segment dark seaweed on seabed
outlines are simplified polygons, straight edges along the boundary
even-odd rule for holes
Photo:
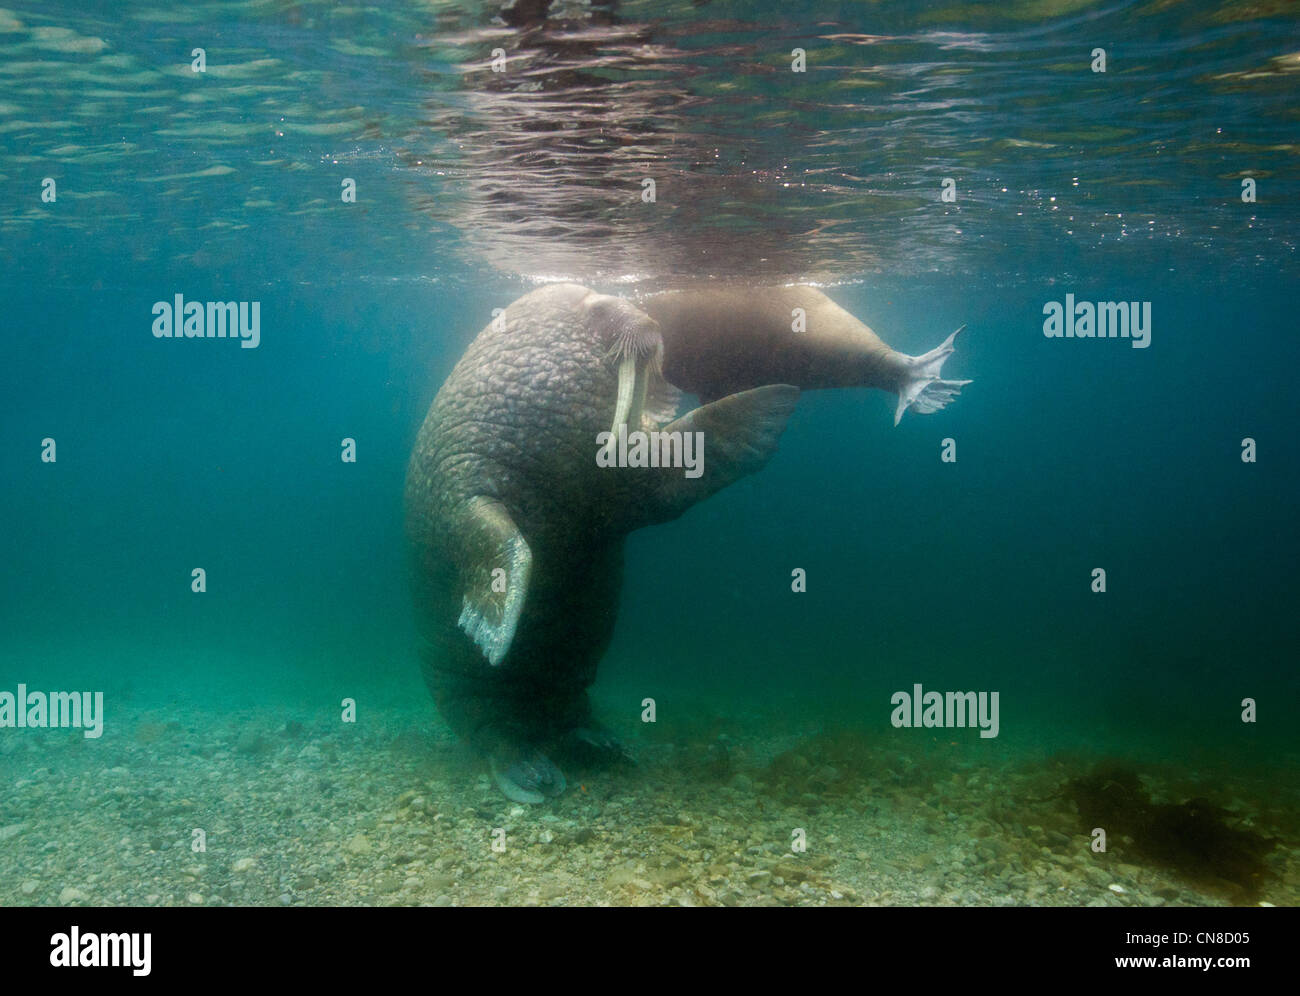
[[[1163,866],[1200,886],[1224,893],[1234,900],[1252,901],[1269,878],[1265,859],[1278,841],[1241,826],[1241,820],[1201,797],[1177,804],[1153,802],[1134,769],[1110,765],[1096,767],[1090,774],[1068,780],[1063,793],[1074,802],[1086,833],[1099,826],[1107,832],[1107,839],[1145,863]]]

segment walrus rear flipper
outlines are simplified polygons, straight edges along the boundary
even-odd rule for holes
[[[478,496],[465,503],[452,518],[452,556],[457,570],[463,599],[458,625],[481,649],[491,665],[501,665],[513,640],[530,579],[532,553],[503,503],[494,499]]]
[[[800,395],[799,388],[779,383],[732,394],[691,411],[658,430],[662,434],[681,433],[685,443],[687,433],[701,433],[693,439],[702,441],[691,450],[697,467],[666,466],[655,468],[651,499],[644,504],[645,524],[665,522],[678,517],[694,504],[707,498],[739,479],[763,468],[774,453],[781,435]]]
[[[908,369],[899,388],[894,424],[898,425],[904,412],[910,409],[922,414],[929,414],[944,408],[960,392],[960,388],[973,382],[969,380],[946,380],[939,377],[941,367],[946,359],[955,351],[954,340],[967,327],[963,325],[955,331],[938,347],[920,356],[905,356]]]

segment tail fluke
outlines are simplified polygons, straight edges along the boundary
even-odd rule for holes
[[[942,409],[958,395],[962,387],[973,381],[967,380],[945,380],[938,377],[943,363],[955,351],[954,340],[967,327],[963,325],[946,338],[940,346],[920,356],[907,356],[909,369],[898,390],[898,402],[895,415],[895,425],[899,424],[905,410],[911,409],[920,414],[928,414]]]

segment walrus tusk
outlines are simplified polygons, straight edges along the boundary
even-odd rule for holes
[[[620,425],[626,423],[632,410],[637,390],[637,355],[635,351],[630,351],[620,360],[618,372],[618,390],[616,408],[610,432],[617,435]]]
[[[620,362],[618,376],[618,393],[614,417],[610,432],[617,436],[620,425],[627,423],[630,432],[640,427],[650,377],[662,368],[663,343],[656,343],[654,351],[643,357],[634,349],[627,351]],[[645,360],[639,371],[636,365],[641,358]]]

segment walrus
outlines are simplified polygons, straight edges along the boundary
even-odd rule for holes
[[[587,693],[612,636],[619,602],[625,539],[635,529],[672,520],[737,479],[760,470],[771,457],[803,388],[878,387],[898,394],[895,422],[909,409],[926,414],[944,407],[969,381],[944,380],[938,375],[960,329],[924,356],[909,356],[889,348],[871,329],[814,287],[738,288],[663,293],[634,302],[571,283],[539,288],[515,301],[474,339],[437,394],[415,441],[404,489],[424,678],[443,717],[456,734],[487,759],[495,784],[512,801],[538,803],[565,790],[565,777],[553,759],[582,753],[616,760],[627,752],[594,718]],[[615,446],[639,430],[665,440],[657,466],[610,465]],[[684,469],[673,441],[702,440],[696,470]],[[695,393],[702,405],[678,416],[682,392]]]

